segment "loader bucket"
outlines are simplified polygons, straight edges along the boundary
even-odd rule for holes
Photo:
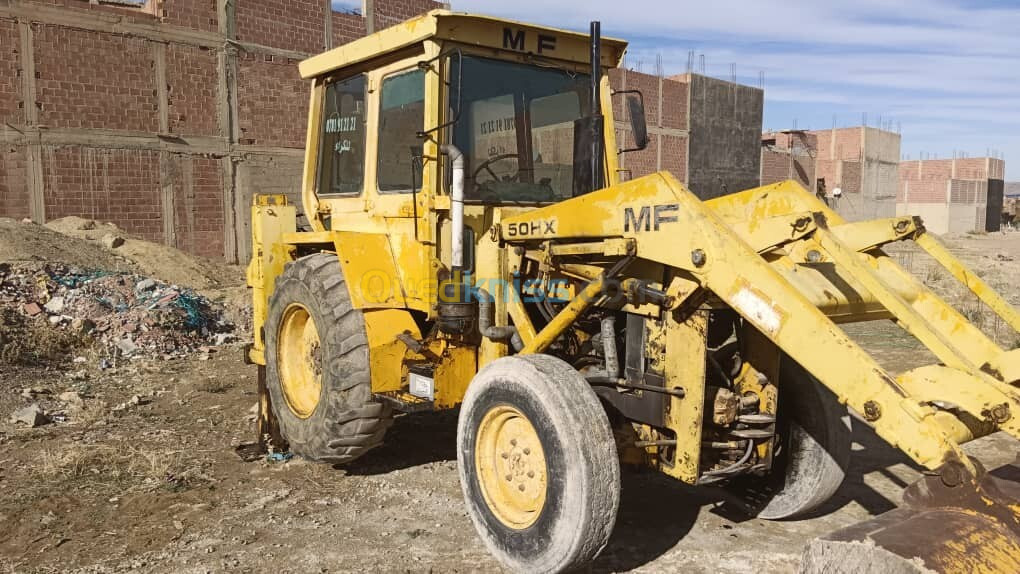
[[[855,524],[810,542],[803,555],[801,572],[806,574],[837,573],[876,573],[907,574],[936,572],[941,573],[1020,573],[1020,464],[1003,466],[990,474],[979,468],[980,478],[975,479],[959,473],[960,484],[952,485],[954,472],[926,476],[905,489],[903,506],[866,521]]]

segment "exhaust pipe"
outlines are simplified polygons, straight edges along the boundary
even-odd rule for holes
[[[448,156],[452,163],[451,205],[452,237],[452,269],[461,270],[463,266],[464,220],[464,160],[462,152],[455,146],[451,144],[444,144],[440,146],[440,151]]]
[[[605,159],[603,121],[600,96],[601,78],[601,34],[599,21],[591,21],[590,26],[590,82],[591,97],[590,101],[592,121],[591,161],[592,191],[598,190],[605,187],[605,176],[603,168]]]

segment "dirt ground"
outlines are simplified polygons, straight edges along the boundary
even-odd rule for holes
[[[173,360],[139,360],[105,371],[85,362],[52,367],[2,367],[0,375],[0,572],[409,572],[488,572],[500,570],[479,542],[464,509],[455,463],[455,412],[399,416],[382,447],[343,469],[298,460],[242,462],[233,447],[251,439],[256,368],[242,364],[240,346],[227,346],[209,354]],[[595,572],[794,572],[806,540],[897,506],[901,489],[919,476],[918,468],[856,420],[854,455],[849,477],[836,497],[810,519],[780,523],[748,519],[730,509],[719,490],[688,488],[652,472],[624,471],[620,514],[612,540],[594,567]],[[957,237],[947,241],[952,248],[1010,297],[1014,305],[1020,304],[1020,233]],[[895,373],[933,360],[891,325],[875,324],[847,329]],[[901,251],[895,255],[930,285],[974,310],[967,312],[1006,347],[1020,342],[957,291],[950,278],[936,275],[916,251]],[[1013,461],[1020,445],[999,433],[971,443],[966,448],[991,468]],[[7,423],[9,413],[32,402],[64,412],[66,421],[31,429]],[[81,405],[61,403],[57,395],[72,389],[85,398]],[[22,396],[23,388],[36,388],[32,399]]]

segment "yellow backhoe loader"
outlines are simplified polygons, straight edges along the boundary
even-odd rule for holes
[[[460,407],[457,440],[460,478],[468,512],[490,552],[514,572],[557,572],[585,566],[605,547],[617,515],[621,463],[650,466],[687,484],[727,487],[766,519],[794,518],[815,509],[840,487],[850,458],[850,407],[885,440],[931,472],[905,492],[905,507],[818,541],[805,556],[805,568],[820,571],[1020,572],[1020,507],[1016,484],[994,477],[961,451],[961,444],[1000,429],[1020,437],[1020,350],[1003,349],[884,253],[885,244],[913,240],[1016,330],[1020,328],[1018,313],[927,233],[917,217],[849,223],[793,181],[703,200],[667,172],[620,182],[613,102],[631,122],[632,148],[648,145],[641,93],[611,91],[607,71],[620,64],[627,44],[600,36],[597,22],[588,35],[480,16],[435,11],[303,61],[299,71],[312,85],[299,225],[297,202],[279,194],[254,197],[248,283],[253,290],[255,336],[245,355],[260,368],[259,435],[306,458],[336,464],[352,461],[380,444],[394,415]],[[839,328],[842,322],[892,320],[932,351],[939,363],[892,376]]]

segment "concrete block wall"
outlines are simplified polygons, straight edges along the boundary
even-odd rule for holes
[[[29,217],[30,213],[29,206],[30,198],[26,181],[29,173],[26,168],[26,160],[24,150],[14,146],[8,146],[0,154],[0,213],[15,218],[22,218]]]
[[[267,0],[236,0],[234,23],[237,41],[306,53],[318,53],[327,48],[325,35],[326,3],[319,1]]]
[[[238,56],[239,75],[237,89],[239,143],[243,145],[269,146],[273,145],[294,148],[302,148],[305,142],[308,102],[308,83],[295,74],[299,59],[247,53]]]
[[[218,4],[216,0],[164,0],[158,4],[162,21],[172,25],[209,32],[214,32],[218,31],[219,21],[217,10]],[[148,0],[150,4],[154,1]]]
[[[818,152],[816,164],[816,180],[823,180],[828,191],[839,185],[844,195],[835,208],[843,217],[851,221],[889,217],[895,215],[899,182],[900,134],[866,126],[813,131],[818,143]]]
[[[252,193],[286,192],[296,199],[300,188],[309,86],[298,77],[298,60],[443,5],[429,0],[368,0],[366,14],[332,12],[328,0],[149,0],[138,7],[92,3],[87,0],[2,0],[0,12],[0,216],[48,220],[72,214],[111,221],[130,232],[196,253],[243,263],[248,257],[248,207]]]
[[[216,114],[209,111],[215,110],[218,102],[217,81],[217,55],[215,51],[207,48],[178,44],[169,44],[166,49],[166,65],[168,122],[167,126],[169,133],[185,136],[217,136],[219,132]]]
[[[1002,207],[1004,161],[996,158],[980,157],[905,161],[901,163],[897,201],[897,213],[905,215],[919,215],[924,219],[926,228],[937,233],[959,233],[979,231],[995,231],[999,229]]]
[[[688,94],[687,85],[670,79],[624,69],[610,70],[610,81],[614,90],[640,90],[644,101],[646,121],[649,135],[649,143],[645,150],[627,152],[619,156],[622,180],[629,180],[662,170],[668,171],[681,181],[686,181],[687,175],[688,115]],[[634,148],[629,111],[625,104],[625,94],[613,98],[613,108],[616,127],[617,144],[621,149]]]
[[[373,21],[375,29],[381,29],[395,25],[410,18],[436,8],[449,5],[426,0],[394,0],[382,1],[369,2],[373,15]]]
[[[359,13],[337,12],[333,12],[331,16],[332,38],[333,46],[338,46],[349,42],[366,35],[366,19]]]
[[[818,144],[816,135],[803,131],[784,131],[782,132],[768,132],[761,135],[761,158],[760,179],[761,185],[765,185],[791,179],[796,181],[810,191],[814,189],[816,170],[816,160],[818,153]]]
[[[152,150],[135,150],[70,146],[44,147],[42,164],[44,198],[48,219],[76,215],[115,222],[125,230],[153,241],[162,241],[163,233],[160,188],[160,152]]]
[[[22,101],[20,97],[20,60],[18,48],[20,42],[18,24],[13,21],[0,20],[0,116],[13,120],[17,124],[23,124]]]
[[[623,181],[661,170],[669,171],[700,197],[706,199],[758,186],[760,175],[760,142],[763,105],[762,90],[695,74],[663,77],[622,69],[610,70],[610,81],[614,90],[638,90],[642,92],[650,141],[647,149],[621,154],[619,160]],[[613,101],[618,146],[625,149],[633,146],[629,114],[625,104],[625,98],[622,94]]]
[[[697,74],[684,74],[672,78],[688,85],[689,146],[688,151],[688,187],[703,200],[756,187],[760,184],[761,136],[763,109],[763,90]]]

